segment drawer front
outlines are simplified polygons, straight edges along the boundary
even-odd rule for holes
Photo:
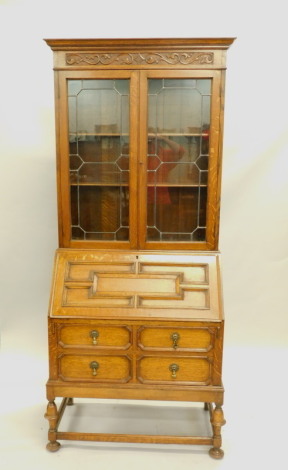
[[[61,328],[59,335],[59,344],[63,347],[86,347],[90,346],[94,348],[113,348],[126,349],[130,347],[131,343],[131,332],[128,327],[116,327],[112,326],[107,327],[96,325],[80,325],[74,326],[66,325]]]
[[[62,379],[66,381],[80,381],[103,382],[115,382],[124,383],[129,381],[131,377],[131,360],[126,356],[115,356],[75,355],[62,355],[59,359],[59,374]]]
[[[182,328],[177,326],[172,328],[162,327],[154,328],[144,327],[139,329],[138,334],[138,344],[141,349],[146,350],[178,350],[201,351],[206,352],[213,348],[214,336],[211,329],[205,328]]]
[[[181,357],[177,356],[155,357],[150,357],[142,357],[139,361],[137,370],[138,380],[143,383],[175,383],[205,385],[211,384],[212,365],[210,360],[206,357]]]

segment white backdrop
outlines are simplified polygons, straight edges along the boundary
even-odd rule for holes
[[[1,244],[0,307],[1,356],[9,359],[9,367],[4,363],[4,381],[9,390],[4,407],[15,408],[13,385],[16,379],[11,371],[15,371],[21,387],[30,380],[47,379],[47,362],[46,319],[54,252],[57,246],[56,187],[52,53],[42,38],[115,37],[238,37],[228,52],[226,92],[220,247],[222,254],[224,295],[226,318],[226,347],[228,351],[238,347],[257,355],[253,363],[258,369],[263,348],[275,358],[275,351],[280,351],[273,365],[273,375],[260,378],[257,387],[269,377],[282,381],[285,370],[282,351],[288,346],[287,293],[288,253],[288,219],[287,215],[288,185],[287,50],[285,2],[280,0],[272,2],[234,2],[230,0],[179,1],[147,0],[142,3],[130,0],[112,1],[74,1],[0,0],[0,164],[1,173],[0,196],[0,240]],[[44,385],[27,398],[28,405],[38,399],[44,402]],[[230,370],[228,356],[224,369]]]

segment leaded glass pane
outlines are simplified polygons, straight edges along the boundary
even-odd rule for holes
[[[69,148],[70,152],[71,218],[72,225],[71,229],[72,239],[95,240],[129,240],[129,95],[129,80],[99,80],[68,80]]]
[[[209,161],[209,137],[210,121],[211,79],[149,79],[148,84],[148,137],[147,172],[147,241],[204,241],[206,237],[207,180]]]

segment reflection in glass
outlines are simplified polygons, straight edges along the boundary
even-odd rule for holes
[[[72,239],[101,240],[129,240],[129,84],[129,80],[99,80],[68,80],[68,100],[69,132],[71,203]]]
[[[149,79],[148,84],[148,140],[147,163],[147,239],[153,241],[159,240],[182,241],[204,241],[206,237],[207,174],[208,176],[211,85],[211,79]]]

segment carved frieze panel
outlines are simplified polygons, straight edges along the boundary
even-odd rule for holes
[[[75,53],[77,52],[70,53],[66,53],[66,65],[70,66],[93,65],[109,66],[114,65],[132,65],[136,66],[143,65],[169,65],[173,66],[177,64],[183,65],[204,64],[214,64],[214,52],[160,52],[138,53]]]

